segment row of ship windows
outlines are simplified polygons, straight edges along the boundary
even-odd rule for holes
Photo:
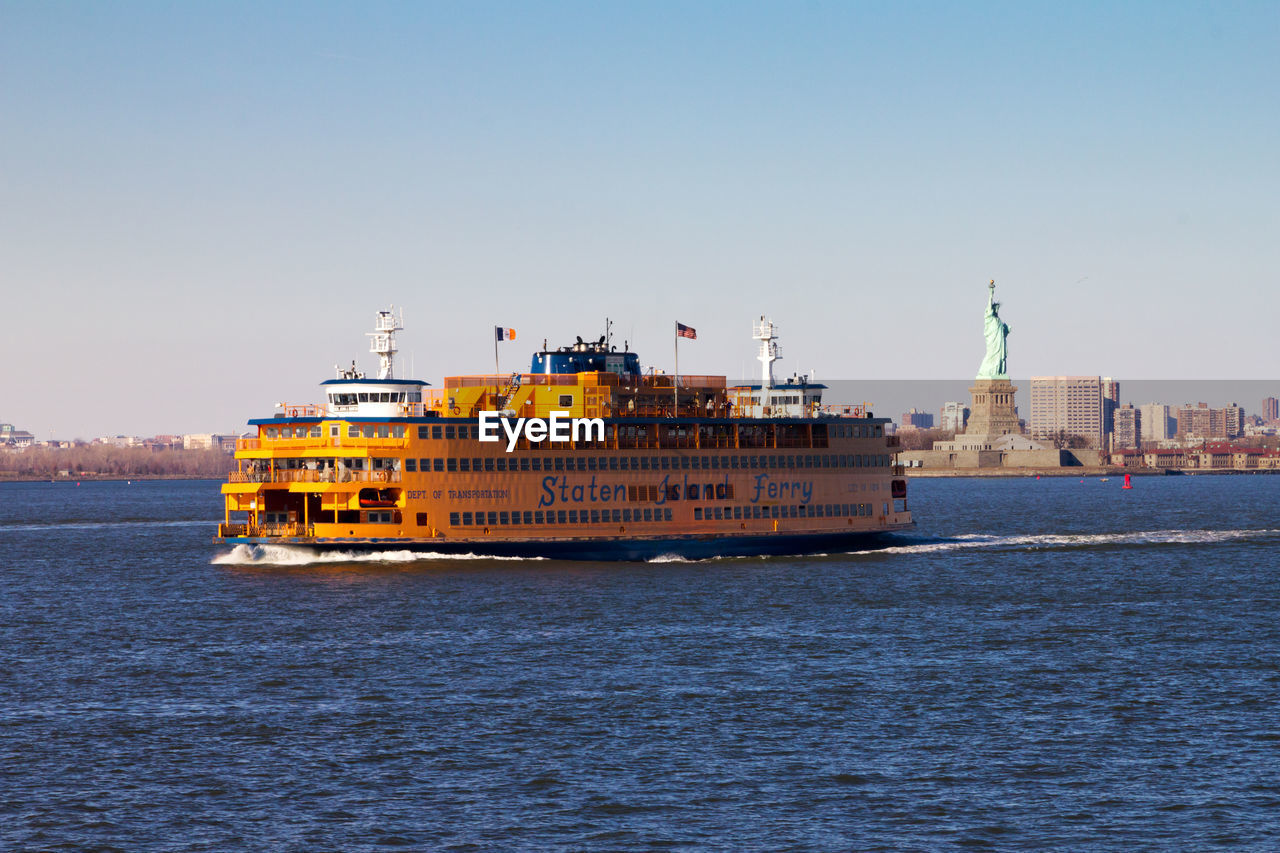
[[[671,508],[639,508],[620,510],[573,510],[522,512],[450,512],[450,523],[454,526],[479,526],[608,523],[652,522],[671,521],[673,517]]]
[[[405,472],[427,472],[588,471],[649,470],[713,470],[771,468],[868,468],[889,466],[890,458],[888,454],[836,454],[736,455],[726,456],[633,456],[521,457],[508,459],[503,457],[404,459]]]
[[[498,526],[613,523],[617,524],[671,521],[673,517],[671,508],[608,509],[510,512],[506,511],[474,512],[450,512],[450,525],[455,526]],[[873,505],[869,503],[852,504],[819,504],[811,505],[698,507],[694,509],[694,520],[751,520],[764,519],[865,517],[873,515]]]

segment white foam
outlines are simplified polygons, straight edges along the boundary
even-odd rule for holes
[[[228,553],[217,555],[211,562],[216,565],[252,565],[295,566],[342,563],[406,563],[432,561],[507,560],[541,560],[546,558],[536,557],[489,556],[472,553],[458,554],[404,550],[367,552],[351,551],[317,551],[301,547],[282,545],[252,545],[238,544]]]
[[[1164,530],[1087,534],[1045,534],[1002,537],[976,534],[961,535],[945,541],[862,550],[850,554],[921,554],[985,548],[1022,548],[1030,550],[1041,548],[1066,548],[1086,546],[1171,544],[1206,544],[1268,537],[1280,532],[1272,529],[1218,530]]]
[[[688,563],[697,561],[672,553],[666,553],[649,558],[645,561],[651,563]]]

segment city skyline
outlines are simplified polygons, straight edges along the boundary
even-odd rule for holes
[[[502,344],[503,370],[526,367],[531,349],[602,333],[606,315],[646,363],[671,371],[671,328],[676,319],[698,327],[699,340],[680,348],[684,372],[753,376],[752,319],[765,312],[781,327],[782,372],[861,380],[967,379],[979,368],[985,281],[994,277],[1010,334],[1010,370],[1017,374],[1263,380],[1274,375],[1275,157],[1274,11],[1264,3],[1214,7],[1178,3],[1061,9],[999,5],[895,7],[723,5],[411,7],[366,10],[338,5],[197,8],[19,6],[0,11],[0,69],[13,84],[0,93],[7,196],[0,247],[5,309],[0,418],[45,438],[238,430],[282,401],[313,402],[335,363],[369,365],[365,335],[372,314],[392,302],[405,308],[401,363],[423,379],[490,370],[493,325],[516,328],[517,341]],[[1209,332],[1215,311],[1231,312],[1230,345],[1208,354],[1184,341]],[[925,401],[878,400],[879,413],[894,416]]]

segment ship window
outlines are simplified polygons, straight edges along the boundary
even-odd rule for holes
[[[338,424],[330,424],[330,437],[338,438],[340,433]]]
[[[587,461],[588,470],[593,471],[597,470],[597,459],[594,457],[588,457],[586,461]]]
[[[586,460],[582,457],[578,457],[576,460],[576,469],[579,471],[585,471]],[[569,460],[571,463],[575,460],[571,459]]]
[[[544,517],[542,511],[536,511],[534,514],[534,523],[540,525],[544,523]]]
[[[530,460],[529,458],[522,459],[522,467],[527,463],[531,466],[533,471],[540,471],[544,469],[544,460],[538,457],[535,457]],[[550,470],[550,460],[546,460],[545,470]],[[524,470],[528,470],[528,468],[524,468]]]
[[[471,512],[463,512],[462,515],[462,524],[468,526],[472,525],[473,521]]]
[[[739,520],[743,517],[742,512],[742,506],[733,506],[733,516],[735,520]]]
[[[405,438],[405,427],[402,425],[395,425],[392,429],[392,436],[396,438]]]
[[[640,458],[640,466],[642,470],[650,470],[650,458],[646,456]]]
[[[449,425],[444,428],[444,437],[449,440],[455,439],[455,426]]]
[[[703,515],[703,511],[701,507],[694,508],[694,520],[697,521],[702,520]]]
[[[389,426],[385,424],[381,424],[376,426],[377,437],[381,438],[385,438],[389,437]]]
[[[567,515],[566,511],[562,510],[556,513],[556,523],[563,524],[567,523]],[[552,520],[551,519],[551,513],[548,513],[548,521]]]
[[[463,457],[458,460],[459,466],[459,471],[466,472],[470,472],[470,465],[471,461],[470,458]]]
[[[500,513],[500,524],[506,525],[507,524],[513,524],[517,525],[520,524],[520,512],[511,512],[509,517],[506,511]]]
[[[619,459],[615,456],[609,456],[609,470],[617,471],[619,467]]]
[[[571,407],[573,404],[573,396],[570,394],[561,394],[559,397],[559,405],[563,407]]]
[[[507,469],[507,461],[505,457],[499,457],[496,461],[496,467],[499,472],[505,472]],[[514,463],[512,470],[515,470]]]
[[[554,457],[554,469],[557,471],[564,471],[564,457]]]
[[[530,470],[531,466],[530,463],[530,459],[527,457],[523,457],[519,459],[519,469],[526,472]]]
[[[432,439],[441,439],[442,435],[442,427],[439,425],[435,425],[431,427],[432,436],[431,434]]]
[[[621,516],[621,510],[615,509],[614,510],[605,512],[611,512],[612,519],[613,523],[620,523],[622,519]]]
[[[622,510],[622,518],[624,523],[630,523],[632,519],[632,510],[629,508]]]
[[[568,522],[572,524],[576,524],[578,519],[578,510],[568,510]]]
[[[740,467],[740,457],[736,456],[729,457],[730,467],[736,469]]]
[[[689,461],[689,467],[695,470],[700,470],[700,457],[695,456],[693,457],[686,457],[686,460]]]
[[[472,458],[472,469],[475,473],[481,471],[482,465],[480,458]]]
[[[314,438],[319,438],[322,434],[321,426],[317,424],[312,426],[310,432],[310,436]]]
[[[449,517],[451,526],[458,526],[460,523],[460,513],[456,512],[452,512]]]
[[[417,460],[413,458],[408,458],[404,460],[405,472],[416,472],[416,466]]]
[[[600,522],[600,514],[598,510],[594,509],[590,511],[590,522],[594,524]],[[585,522],[585,515],[584,520]]]
[[[529,525],[533,524],[533,513],[529,511],[525,511],[523,514],[523,522],[525,525]]]
[[[490,457],[488,458],[484,458],[483,463],[483,467],[486,472],[491,472],[495,470],[495,460]],[[479,466],[477,463],[476,467],[478,470]],[[475,462],[479,462],[478,458]]]
[[[686,470],[690,469],[691,465],[690,457],[684,456],[686,457],[680,457],[680,461],[679,468]]]
[[[418,439],[427,439],[429,436],[430,427],[426,426],[419,426],[417,429],[417,435]]]

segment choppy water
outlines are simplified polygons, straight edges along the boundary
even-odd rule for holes
[[[216,482],[0,485],[0,849],[228,850],[413,849],[707,850],[1277,848],[1280,830],[1280,476],[1143,478],[1127,493],[1117,480],[917,481],[911,486],[920,529],[883,551],[813,557],[606,565],[391,554],[309,561],[294,551],[217,550],[208,542],[220,513]]]

